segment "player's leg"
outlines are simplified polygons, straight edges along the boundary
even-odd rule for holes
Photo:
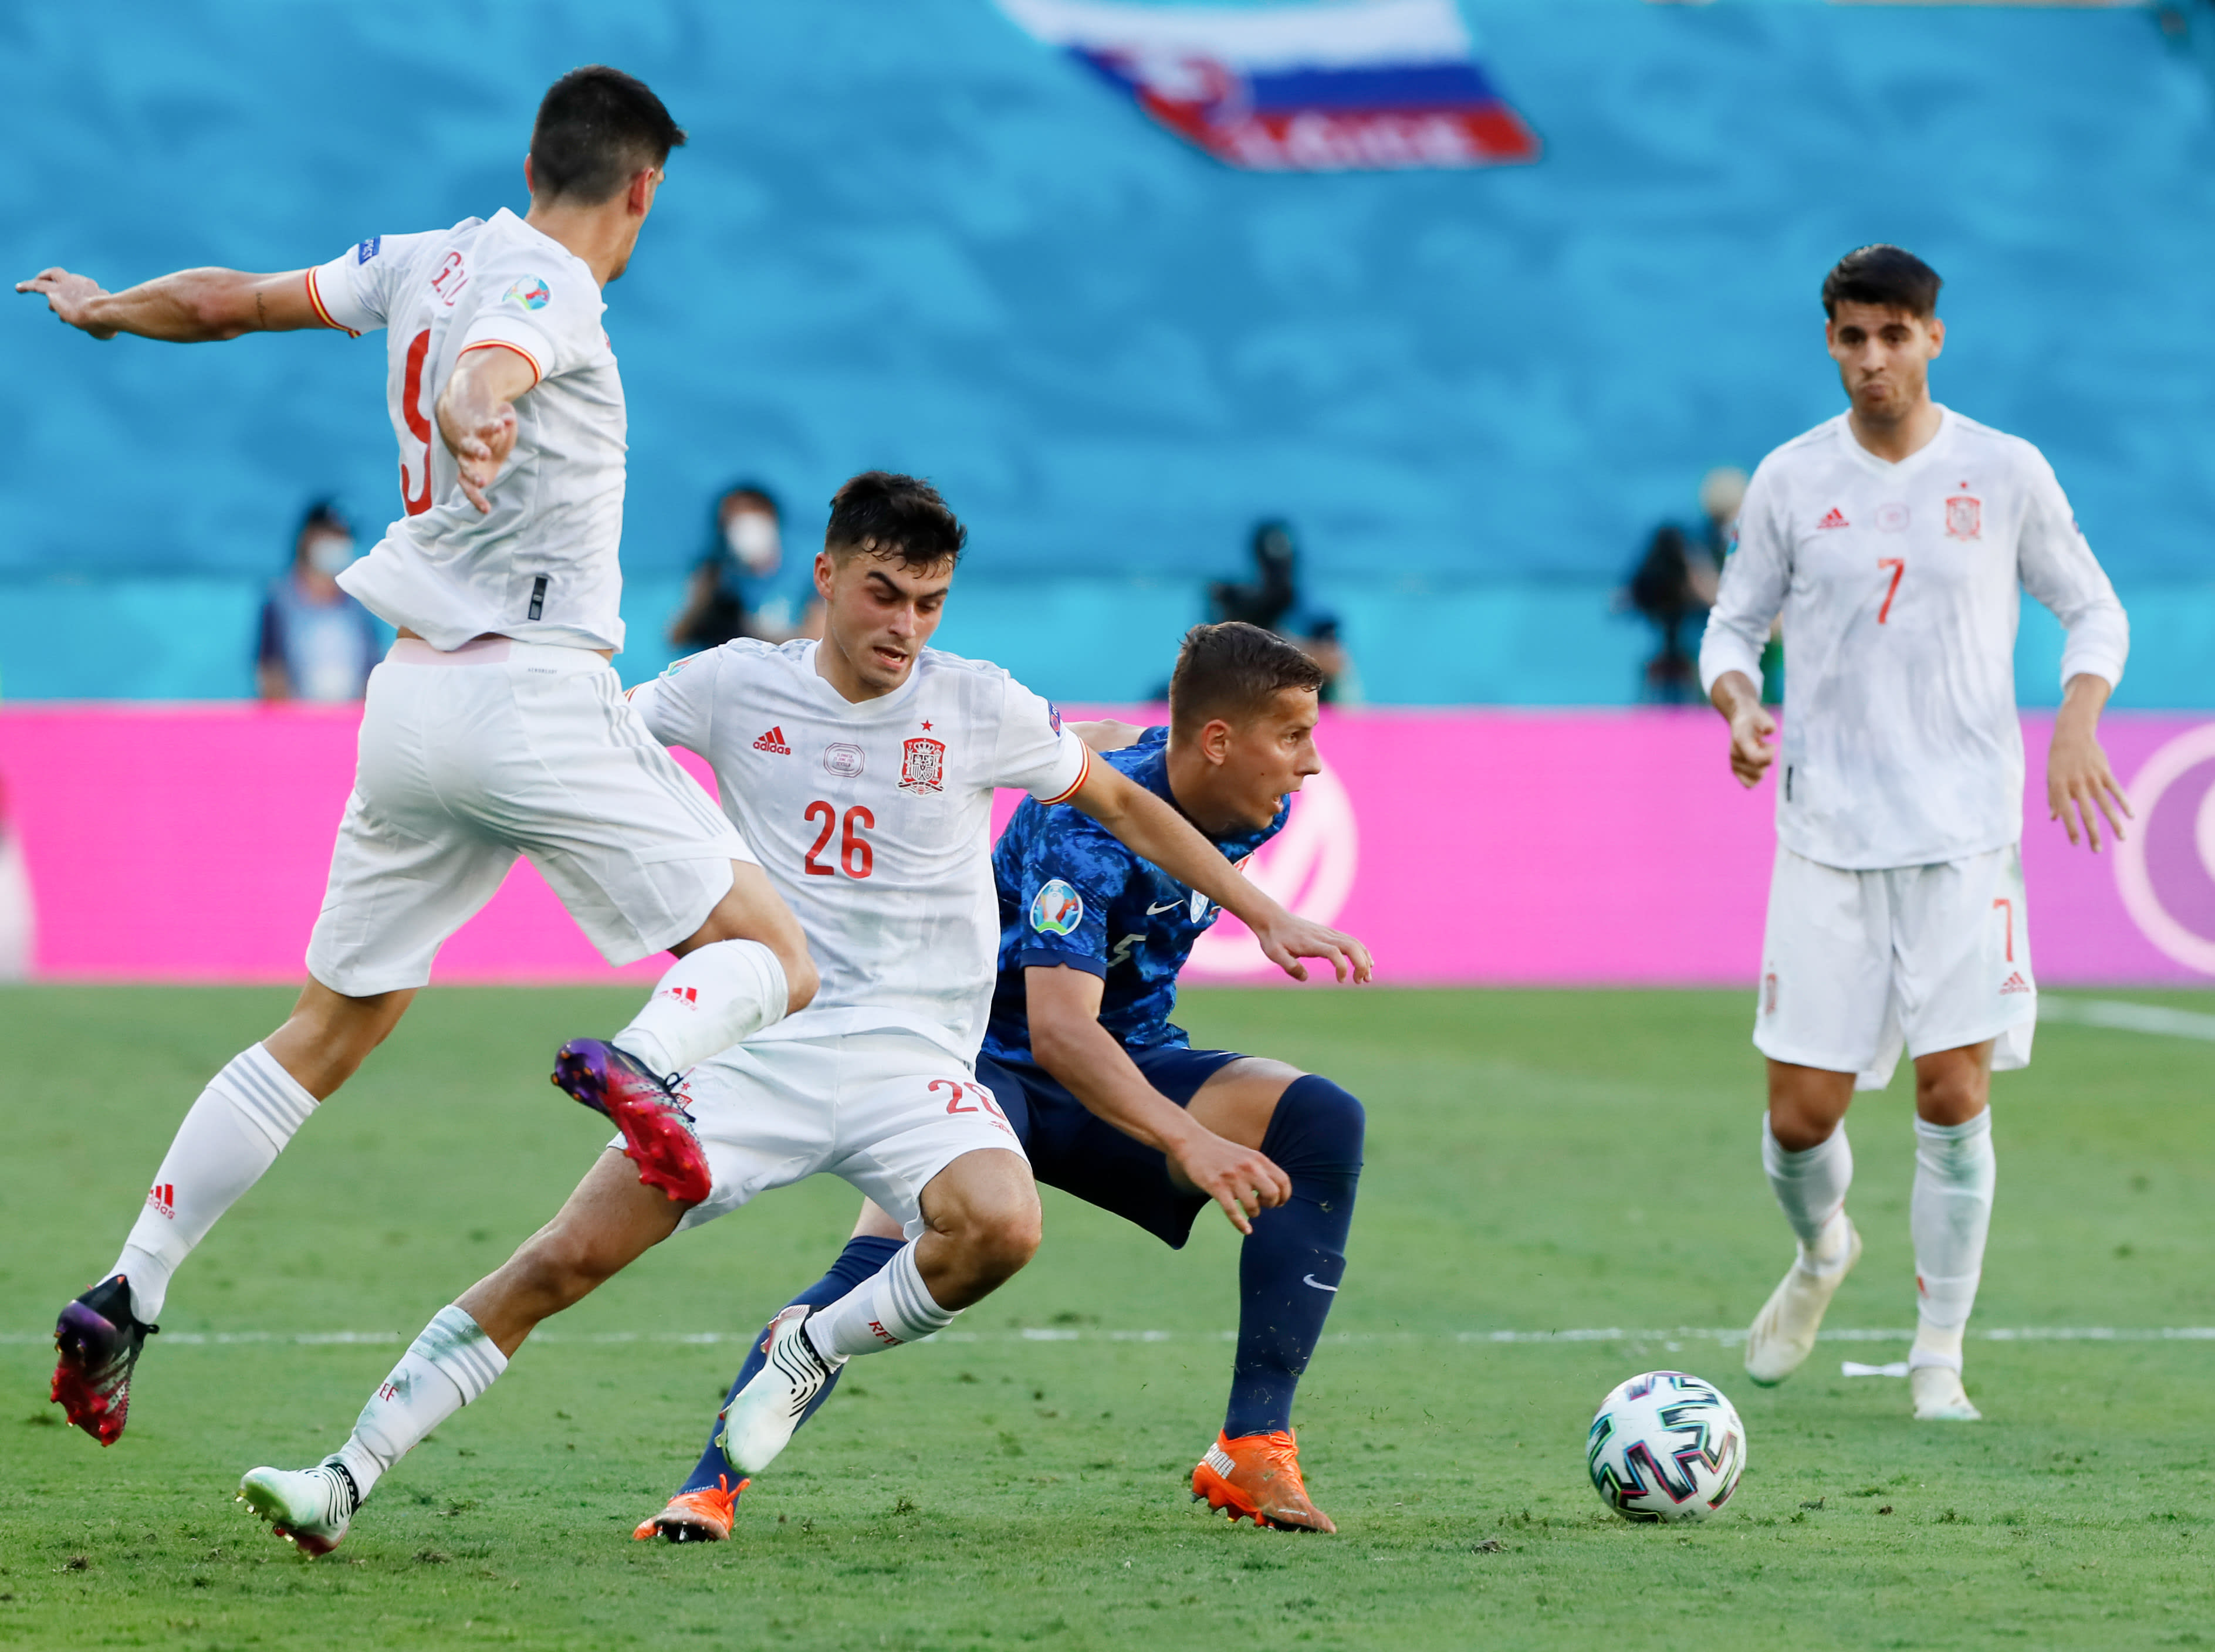
[[[721,1540],[729,1534],[739,1487],[731,1485],[728,1462],[716,1441],[725,1425],[719,1409],[700,1459],[662,1512],[635,1528],[634,1538],[642,1540],[659,1535],[674,1542]],[[834,1303],[876,1275],[905,1242],[901,1225],[866,1198],[852,1233],[843,1250],[823,1276],[794,1295],[784,1307],[814,1308]],[[776,1320],[775,1316],[760,1337],[749,1342],[748,1352],[726,1395],[725,1409],[764,1367]],[[828,1398],[838,1378],[835,1370],[804,1410],[795,1428],[801,1427]]]
[[[1916,1257],[1918,1294],[1917,1330],[1909,1361],[1916,1416],[1923,1420],[1973,1421],[1979,1416],[1961,1385],[1963,1338],[1978,1288],[1992,1208],[1996,1173],[1988,1102],[1993,1044],[1988,1042],[1917,1057],[1917,1166],[1911,1202],[1911,1226]]]
[[[1281,1528],[1332,1532],[1335,1526],[1307,1498],[1291,1419],[1298,1384],[1311,1358],[1341,1286],[1362,1159],[1365,1117],[1360,1102],[1336,1084],[1279,1062],[1249,1056],[1215,1071],[1190,1098],[1187,1111],[1216,1135],[1259,1149],[1284,1172],[1292,1188],[1289,1202],[1256,1213],[1241,1247],[1239,1330],[1229,1404],[1219,1437],[1194,1472],[1193,1492],[1214,1507]]]
[[[1821,866],[1779,847],[1772,880],[1754,1042],[1767,1057],[1768,1098],[1760,1141],[1764,1172],[1796,1242],[1795,1260],[1748,1331],[1746,1370],[1758,1383],[1779,1383],[1806,1360],[1832,1296],[1858,1259],[1862,1244],[1844,1208],[1852,1177],[1852,1155],[1844,1122],[1854,1089],[1886,1081],[1897,1055],[1898,1031],[1892,971],[1892,914],[1883,875]]]
[[[117,1264],[103,1282],[64,1310],[57,1326],[58,1359],[52,1392],[73,1423],[111,1444],[127,1419],[131,1371],[176,1269],[224,1211],[265,1172],[314,1109],[336,1090],[392,1029],[429,974],[439,945],[497,891],[515,853],[455,819],[440,801],[426,756],[438,743],[428,721],[442,701],[441,685],[473,674],[396,667],[387,662],[373,672],[360,734],[357,779],[337,835],[323,903],[307,949],[310,980],[289,1019],[268,1038],[236,1055],[208,1085],[184,1118]]]
[[[1893,873],[1899,913],[1899,967],[1907,997],[1907,1037],[1917,1074],[1917,1172],[1910,1206],[1918,1284],[1917,1334],[1909,1359],[1914,1415],[1920,1420],[1971,1421],[1979,1416],[1961,1383],[1963,1339],[1980,1278],[1997,1178],[1989,1101],[1991,1073],[2027,1065],[2035,1025],[2035,996],[2019,851],[2011,846],[1965,860]]]
[[[259,1467],[242,1478],[239,1496],[281,1535],[312,1553],[328,1552],[344,1535],[353,1516],[386,1472],[442,1423],[486,1392],[537,1324],[576,1302],[672,1232],[684,1215],[684,1208],[639,1181],[622,1154],[604,1152],[552,1221],[524,1243],[507,1262],[434,1317],[366,1402],[347,1441],[319,1464],[301,1472]]]
[[[1026,1265],[1039,1244],[1042,1221],[1036,1190],[1019,1137],[989,1089],[921,1040],[905,1035],[863,1035],[837,1039],[838,1147],[825,1166],[847,1179],[915,1238],[901,1246],[876,1274],[824,1308],[789,1307],[771,1323],[763,1369],[727,1407],[720,1442],[733,1471],[748,1475],[773,1461],[831,1376],[846,1360],[934,1335]]]

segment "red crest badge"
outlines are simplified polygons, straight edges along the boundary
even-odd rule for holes
[[[1965,494],[1948,498],[1945,507],[1945,523],[1947,535],[1964,541],[1980,539],[1980,500]]]
[[[944,743],[936,739],[918,737],[907,739],[904,743],[902,769],[899,787],[913,793],[942,792]]]

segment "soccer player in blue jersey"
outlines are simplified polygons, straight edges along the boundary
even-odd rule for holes
[[[1036,1179],[1116,1213],[1180,1249],[1212,1200],[1242,1233],[1240,1322],[1227,1417],[1194,1473],[1193,1494],[1230,1516],[1287,1530],[1335,1531],[1305,1492],[1290,1418],[1294,1393],[1339,1288],[1362,1155],[1364,1108],[1332,1081],[1264,1058],[1194,1049],[1170,1020],[1179,971],[1218,909],[1128,850],[1088,818],[1024,802],[993,854],[1002,931],[997,988],[977,1073],[1023,1139]],[[1292,792],[1320,768],[1314,738],[1322,672],[1298,648],[1260,627],[1236,622],[1197,627],[1186,638],[1171,683],[1169,725],[1142,731],[1114,723],[1082,725],[1079,731],[1119,769],[1173,804],[1239,863],[1283,828]],[[737,1496],[721,1448],[714,1441],[667,1508],[635,1533],[684,1542],[727,1537]],[[904,1243],[900,1227],[868,1204],[851,1239],[825,1276],[793,1298],[793,1307],[834,1302],[874,1274]],[[778,1380],[756,1348],[731,1387]]]

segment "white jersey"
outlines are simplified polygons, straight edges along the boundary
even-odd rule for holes
[[[1090,754],[1051,706],[996,666],[926,648],[899,690],[859,704],[847,701],[816,670],[817,642],[737,640],[682,661],[632,694],[632,703],[658,739],[701,754],[715,769],[722,805],[800,921],[822,980],[808,1010],[756,1035],[760,1039],[893,1029],[917,1031],[965,1062],[974,1062],[990,1006],[999,938],[997,895],[990,862],[990,818],[995,787],[1020,788],[1048,803],[1061,801],[1083,783]]]
[[[307,275],[310,300],[322,320],[351,333],[388,328],[388,404],[400,453],[399,480],[405,513],[374,549],[340,576],[340,584],[376,615],[447,652],[484,633],[534,643],[621,649],[619,547],[625,473],[626,411],[616,360],[600,322],[604,305],[592,269],[563,247],[504,209],[488,221],[469,218],[445,231],[372,237]],[[460,491],[457,463],[435,427],[435,401],[464,351],[484,347],[510,348],[531,364],[535,387],[517,401],[515,447],[488,493],[489,513],[482,516]]]
[[[1759,681],[1759,653],[1781,610],[1786,651],[1786,691],[1779,761],[1778,839],[1796,854],[1825,866],[1861,871],[1958,860],[2018,841],[2022,824],[2023,756],[2012,668],[2022,589],[2051,609],[2067,629],[2062,680],[2086,672],[2119,682],[2127,652],[2126,618],[2046,462],[2033,445],[1940,408],[1941,426],[1930,443],[1895,465],[1862,447],[1842,414],[1770,453],[1752,479],[1700,655],[1703,689],[1733,669]]]

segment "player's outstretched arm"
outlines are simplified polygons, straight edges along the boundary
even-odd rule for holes
[[[506,346],[492,344],[465,347],[436,403],[436,415],[442,438],[457,460],[462,491],[482,514],[490,511],[487,493],[512,450],[518,431],[513,402],[537,383],[537,369],[529,358]]]
[[[224,341],[249,332],[294,330],[326,326],[310,300],[306,270],[260,275],[212,267],[182,271],[112,294],[86,277],[53,267],[15,285],[17,292],[42,294],[59,320],[104,341],[121,333],[170,342]]]
[[[1292,1184],[1283,1171],[1260,1152],[1216,1135],[1150,1084],[1123,1048],[1098,1020],[1105,982],[1089,971],[1069,966],[1028,966],[1024,976],[1032,1052],[1037,1062],[1094,1114],[1120,1131],[1163,1153],[1192,1187],[1212,1198],[1239,1233],[1251,1233],[1251,1216],[1289,1200]]]
[[[1372,968],[1371,956],[1358,939],[1330,927],[1294,916],[1239,872],[1216,847],[1169,804],[1108,763],[1094,763],[1069,802],[1094,818],[1126,846],[1186,886],[1197,890],[1248,924],[1267,958],[1298,981],[1310,978],[1300,958],[1328,959],[1338,980],[1369,981]]]
[[[2050,817],[2062,822],[2072,845],[2083,841],[2097,854],[2102,844],[2097,816],[2105,817],[2114,841],[2120,841],[2126,835],[2120,817],[2135,818],[2128,801],[2114,776],[2097,737],[2097,721],[2113,688],[2108,679],[2093,673],[2081,672],[2070,677],[2053,731],[2046,771]]]
[[[1716,679],[1710,694],[1711,702],[1729,725],[1731,740],[1729,761],[1733,774],[1748,789],[1757,786],[1777,754],[1770,742],[1776,731],[1776,720],[1761,704],[1758,688],[1745,673],[1731,670]]]

